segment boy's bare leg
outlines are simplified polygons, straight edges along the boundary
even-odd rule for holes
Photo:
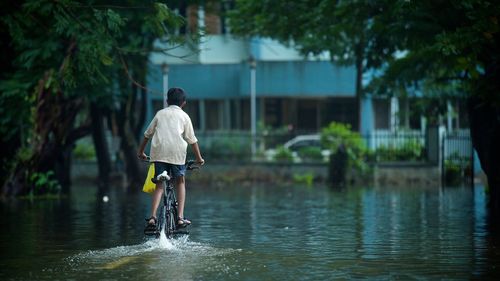
[[[185,188],[185,180],[184,176],[181,176],[177,178],[176,183],[177,194],[178,204],[178,215],[180,218],[184,218],[184,210],[186,193]]]
[[[157,218],[157,210],[161,201],[161,200],[163,193],[163,189],[162,184],[157,184],[152,196],[152,203],[151,216]],[[152,219],[147,223],[152,224],[156,222]]]

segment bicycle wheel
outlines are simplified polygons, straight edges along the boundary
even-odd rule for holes
[[[174,202],[172,191],[168,193],[167,200],[167,207],[165,216],[166,220],[165,225],[165,233],[167,238],[172,238],[175,231],[175,209],[171,206],[173,206],[173,200]]]
[[[159,215],[158,218],[157,230],[156,237],[159,238],[160,234],[162,229],[164,229],[166,220],[165,221],[166,213],[166,208],[163,204],[160,209]]]

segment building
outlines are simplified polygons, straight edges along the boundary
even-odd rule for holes
[[[255,89],[256,114],[255,121],[267,127],[276,128],[289,127],[298,132],[315,132],[333,121],[351,124],[352,128],[365,135],[381,132],[393,132],[402,128],[424,132],[434,113],[423,110],[421,99],[418,94],[405,99],[364,97],[359,103],[355,96],[355,67],[341,67],[331,64],[328,54],[317,57],[303,57],[295,50],[270,39],[261,38],[243,39],[235,38],[230,34],[225,19],[219,15],[231,6],[230,1],[220,4],[208,2],[206,6],[179,6],[178,12],[187,18],[188,26],[178,32],[188,33],[200,28],[206,30],[206,35],[199,44],[183,46],[168,46],[157,43],[158,47],[169,49],[168,55],[152,54],[148,87],[156,93],[150,96],[151,104],[150,116],[163,106],[162,88],[176,86],[184,88],[189,93],[189,101],[186,110],[192,118],[195,128],[199,131],[247,131],[251,129],[251,90]],[[452,101],[445,104],[449,113],[445,120],[431,120],[445,125],[448,131],[462,128],[467,130],[468,124],[463,101]],[[256,80],[252,81],[252,69],[255,69],[254,76]],[[370,77],[365,77],[365,82],[369,81]]]
[[[202,6],[188,6],[183,14],[187,16],[189,25],[188,29],[203,27],[208,33],[199,46],[173,48],[169,55],[152,54],[148,87],[158,94],[151,95],[152,110],[150,115],[163,106],[163,87],[179,86],[185,89],[189,95],[186,110],[190,115],[197,130],[203,132],[207,131],[234,130],[246,131],[251,129],[251,91],[255,88],[256,98],[256,122],[272,128],[290,127],[299,132],[315,132],[332,121],[350,123],[354,129],[359,129],[359,118],[357,101],[355,97],[355,71],[353,67],[341,67],[333,65],[326,57],[305,58],[292,49],[269,39],[254,38],[249,40],[235,38],[228,33],[222,18],[206,12]],[[171,48],[173,47],[157,44],[161,47]],[[251,80],[253,70],[255,79]]]

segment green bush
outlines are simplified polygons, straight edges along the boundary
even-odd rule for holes
[[[391,146],[381,146],[376,149],[375,153],[377,161],[419,161],[424,159],[424,149],[423,145],[419,142],[414,140],[411,140],[404,143],[397,147]]]
[[[293,160],[293,155],[291,151],[283,146],[278,146],[276,150],[276,154],[274,156],[274,160],[284,162],[292,162]]]
[[[461,174],[462,170],[460,166],[447,160],[446,162],[445,160],[445,180],[447,185],[458,185],[462,182],[462,178]]]
[[[31,193],[32,195],[49,194],[57,194],[60,192],[61,188],[58,182],[55,178],[53,171],[49,171],[44,173],[35,173],[29,176],[29,180],[32,185]]]
[[[317,147],[303,147],[297,152],[299,157],[303,160],[306,161],[322,161],[323,159],[321,148]]]
[[[368,168],[366,161],[367,148],[360,134],[351,130],[351,126],[348,124],[333,122],[326,127],[322,129],[321,138],[322,145],[330,150],[334,155],[341,146],[343,146],[348,156],[348,167],[351,167],[361,171],[366,171]]]
[[[302,174],[293,174],[293,179],[295,183],[304,184],[310,187],[313,184],[314,180],[314,174],[309,172],[308,173]]]
[[[207,151],[203,150],[202,153],[205,153],[209,155],[214,159],[239,159],[250,158],[251,152],[250,145],[250,141],[247,139],[243,139],[240,137],[233,137],[229,136],[227,137],[214,139],[211,144]]]
[[[457,151],[448,156],[449,159],[445,160],[444,168],[445,176],[445,180],[447,185],[457,185],[461,184],[464,179],[465,175],[472,173],[471,168],[469,161],[471,161],[466,157],[460,156]]]
[[[75,159],[84,160],[92,160],[96,158],[96,155],[94,147],[92,144],[82,143],[77,143],[73,151],[73,155]]]

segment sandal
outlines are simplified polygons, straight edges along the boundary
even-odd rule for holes
[[[156,228],[157,222],[157,218],[153,216],[152,216],[149,218],[145,219],[147,223],[146,228]],[[150,223],[151,220],[155,221],[152,223]]]
[[[153,216],[145,220],[147,222],[144,230],[144,234],[148,236],[158,235],[157,226],[157,218]],[[148,222],[153,219],[153,223]]]
[[[191,221],[189,219],[185,218],[178,217],[177,225],[182,226],[186,226],[191,224]]]

